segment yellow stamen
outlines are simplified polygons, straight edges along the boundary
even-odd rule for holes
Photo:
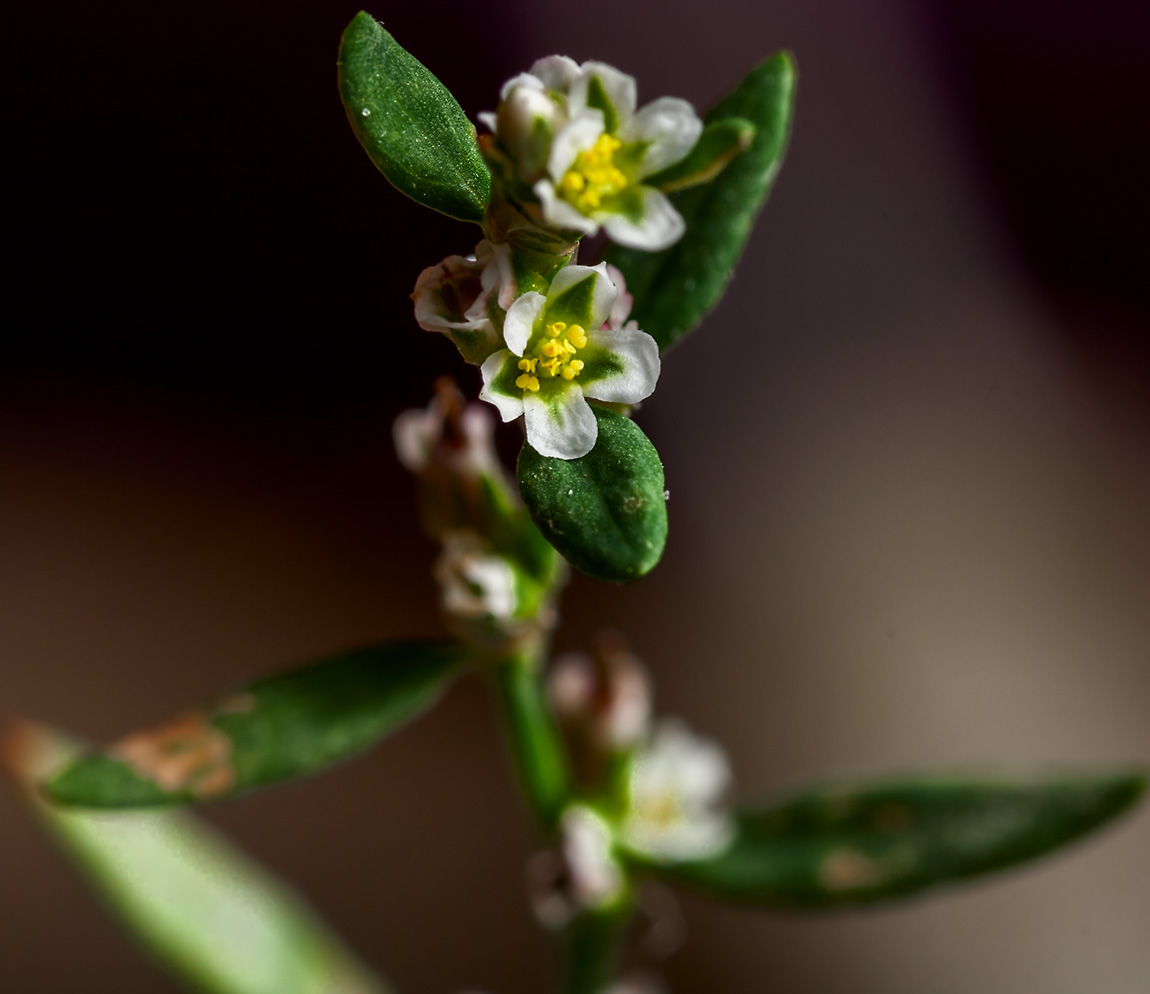
[[[515,382],[516,386],[521,389],[536,392],[541,388],[537,377],[529,375],[525,373],[517,378]]]
[[[569,381],[573,380],[576,375],[576,371],[569,365],[562,369],[561,375],[564,379]]]
[[[603,198],[616,195],[629,185],[628,177],[614,164],[614,154],[623,146],[619,140],[608,134],[601,134],[592,147],[579,153],[571,167],[561,179],[558,185],[559,195],[584,213],[600,209]]]
[[[569,362],[568,367],[573,370],[576,374],[584,369],[584,363],[582,360],[574,359]]]
[[[587,338],[585,330],[580,325],[576,324],[571,326],[567,331],[567,340],[577,348],[584,348],[587,344]]]
[[[548,325],[546,330],[551,337],[556,337],[562,333],[567,327],[566,323],[561,321],[557,321]]]
[[[545,356],[549,358],[553,358],[561,352],[563,348],[561,343],[554,341],[545,341],[540,348],[540,352]]]
[[[538,358],[524,358],[519,361],[518,368],[529,373],[535,373]]]

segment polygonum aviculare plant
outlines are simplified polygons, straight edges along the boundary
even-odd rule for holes
[[[274,879],[189,818],[171,812],[94,817],[82,809],[156,808],[211,801],[320,770],[373,744],[432,705],[453,677],[477,671],[491,682],[521,786],[538,828],[538,850],[528,861],[528,892],[539,922],[559,945],[559,989],[566,994],[655,994],[663,989],[650,961],[669,948],[642,935],[667,935],[667,884],[750,906],[783,910],[871,905],[1022,862],[1085,834],[1131,805],[1146,786],[1143,773],[1119,771],[1019,780],[935,776],[825,783],[750,804],[731,797],[731,766],[720,745],[673,718],[653,718],[652,677],[619,636],[599,637],[590,651],[547,662],[568,566],[615,584],[636,581],[659,563],[668,528],[663,462],[631,415],[653,395],[666,353],[717,304],[778,169],[790,127],[796,74],[789,54],[776,54],[751,70],[700,119],[686,101],[666,96],[640,107],[634,78],[603,63],[549,55],[506,83],[481,135],[442,84],[365,12],[344,33],[339,60],[340,88],[348,119],[365,150],[394,187],[428,207],[478,227],[444,260],[414,275],[414,325],[445,335],[477,372],[463,377],[471,395],[494,405],[504,422],[523,421],[523,441],[513,481],[494,450],[495,412],[443,378],[426,410],[404,411],[394,424],[398,458],[417,477],[421,523],[441,549],[433,567],[449,638],[372,644],[252,682],[97,751],[82,753],[48,730],[26,727],[10,742],[10,764],[23,784],[41,791],[34,803],[137,936],[194,988],[216,994],[384,994],[385,984]],[[601,231],[607,236],[602,259],[585,250],[583,237]],[[663,882],[662,913],[641,894],[651,881]],[[742,651],[714,633],[714,652]]]

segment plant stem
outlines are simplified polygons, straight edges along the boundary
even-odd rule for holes
[[[496,669],[496,679],[511,751],[521,786],[536,819],[547,832],[553,830],[571,794],[571,777],[566,753],[543,688],[541,676],[541,652],[528,650],[512,656]]]
[[[626,932],[633,910],[633,902],[629,895],[611,908],[581,913],[565,928],[562,938],[561,955],[562,994],[599,994],[618,973]]]

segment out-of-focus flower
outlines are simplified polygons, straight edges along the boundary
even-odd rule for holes
[[[437,265],[424,269],[418,278],[412,296],[417,323],[425,330],[442,333],[454,341],[465,361],[478,365],[501,346],[500,326],[502,318],[499,308],[508,306],[514,297],[508,246],[496,246],[485,239],[478,244],[474,257],[450,256]]]
[[[667,987],[655,974],[645,971],[632,971],[601,990],[598,994],[667,994]]]
[[[690,104],[678,98],[661,97],[637,111],[635,79],[603,63],[587,62],[581,66],[561,55],[537,61],[529,71],[505,82],[498,111],[480,115],[517,166],[519,180],[531,186],[543,225],[589,235],[604,227],[609,237],[625,246],[656,252],[676,242],[686,229],[682,217],[663,193],[643,181],[684,158],[695,145],[703,126]]]
[[[645,739],[648,731],[651,708],[651,692],[647,674],[639,661],[619,638],[599,638],[594,654],[568,653],[557,659],[548,676],[548,690],[559,721],[600,754],[615,754],[632,749]]]
[[[620,828],[621,843],[634,852],[671,860],[702,858],[721,851],[731,840],[732,826],[729,814],[719,806],[731,778],[730,768],[726,756],[717,744],[693,733],[678,720],[665,720],[658,725],[648,746],[635,755],[630,772],[628,788],[628,807]]]
[[[528,441],[541,455],[567,459],[580,458],[592,449],[597,438],[597,422],[585,398],[624,404],[634,404],[653,393],[660,371],[659,348],[651,336],[633,327],[614,328],[608,323],[620,295],[604,263],[594,267],[569,265],[555,276],[546,295],[531,291],[517,298],[507,312],[503,330],[507,348],[491,355],[482,365],[484,385],[479,397],[495,405],[506,422],[524,414]]]
[[[443,609],[449,616],[466,621],[489,619],[499,622],[509,621],[515,613],[518,601],[516,590],[516,572],[506,558],[492,553],[487,543],[476,533],[469,531],[448,532],[443,537],[443,549],[435,564],[433,573],[441,588]]]
[[[623,895],[625,887],[623,872],[614,858],[612,827],[597,811],[583,804],[573,804],[566,809],[560,819],[557,851],[542,853],[531,861],[528,868],[528,886],[533,907],[541,923],[550,929],[560,930],[576,913],[608,907]]]
[[[449,378],[437,383],[437,391],[426,409],[411,409],[401,412],[394,421],[393,436],[398,457],[405,468],[416,474],[423,474],[435,468],[447,470],[461,476],[474,477],[499,471],[493,444],[494,422],[487,409],[477,404],[464,404],[462,396]]]

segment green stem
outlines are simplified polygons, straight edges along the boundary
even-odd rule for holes
[[[522,788],[534,815],[542,827],[549,832],[553,829],[571,794],[571,777],[565,749],[545,694],[540,672],[541,660],[539,652],[525,652],[510,658],[497,668],[496,677],[510,748]]]
[[[565,929],[562,938],[561,956],[562,994],[598,994],[617,976],[627,930],[633,910],[633,901],[628,897],[609,908],[580,914]]]

